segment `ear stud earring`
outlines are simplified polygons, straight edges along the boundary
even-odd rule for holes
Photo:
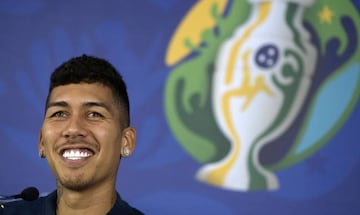
[[[126,147],[123,149],[123,153],[124,157],[128,157],[130,155],[130,151],[128,147]]]
[[[41,158],[45,158],[45,155],[43,151],[41,151],[43,150],[39,151],[39,157]]]

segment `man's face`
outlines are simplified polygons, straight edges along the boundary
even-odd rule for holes
[[[135,145],[135,131],[132,127],[123,129],[120,122],[124,120],[119,110],[118,103],[115,101],[109,88],[99,84],[83,84],[72,84],[61,86],[54,88],[51,94],[42,128],[39,137],[39,150],[43,151],[54,174],[57,179],[59,185],[69,189],[78,190],[89,188],[91,186],[114,185],[116,180],[117,171],[120,160],[122,150],[126,147],[132,152]]]

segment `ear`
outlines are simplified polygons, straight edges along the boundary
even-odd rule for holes
[[[39,155],[41,158],[45,158],[45,150],[43,140],[42,129],[40,128],[38,139],[38,149]]]
[[[123,130],[123,133],[121,147],[121,156],[123,157],[127,157],[131,155],[134,152],[136,143],[136,132],[135,128],[129,127],[128,127]]]

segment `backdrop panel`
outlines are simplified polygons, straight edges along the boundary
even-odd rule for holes
[[[360,84],[360,51],[359,44],[360,26],[360,1],[302,0],[265,1],[227,0],[187,0],[79,1],[57,2],[41,0],[23,1],[0,1],[0,92],[2,119],[0,123],[0,194],[14,194],[29,186],[37,186],[43,195],[55,189],[55,181],[45,160],[38,158],[37,146],[38,134],[42,122],[49,77],[54,68],[67,59],[84,53],[108,59],[123,75],[127,83],[130,96],[132,124],[138,131],[137,147],[133,156],[122,161],[118,177],[117,188],[126,200],[147,214],[167,214],[171,215],[194,214],[359,214],[360,182],[359,106]]]

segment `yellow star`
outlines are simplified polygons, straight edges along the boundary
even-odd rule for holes
[[[318,13],[319,18],[321,23],[326,23],[331,24],[332,20],[332,18],[334,15],[333,11],[330,10],[328,6],[324,6],[322,10]]]

